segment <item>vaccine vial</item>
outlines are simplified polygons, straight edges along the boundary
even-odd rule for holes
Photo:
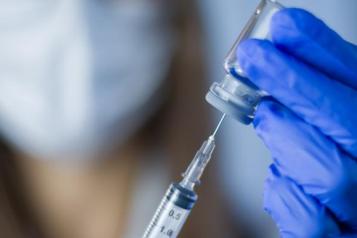
[[[238,38],[224,60],[224,67],[226,74],[224,78],[221,82],[214,82],[206,95],[206,101],[219,110],[245,124],[250,124],[254,117],[255,110],[261,99],[266,94],[251,82],[244,74],[238,63],[236,56],[236,51],[239,44],[244,40],[249,38],[262,39],[270,39],[269,33],[270,21],[275,12],[276,12],[284,7],[277,2],[272,0],[261,0],[254,12],[240,34]]]

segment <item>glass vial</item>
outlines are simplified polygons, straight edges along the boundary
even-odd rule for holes
[[[239,43],[248,38],[263,39],[269,39],[269,29],[271,19],[274,13],[283,8],[283,6],[277,2],[272,0],[261,0],[254,12],[240,34],[224,61],[224,67],[226,74],[222,82],[214,82],[206,95],[206,100],[213,106],[224,113],[229,115],[241,122],[245,124],[250,124],[253,120],[256,107],[260,101],[261,97],[265,95],[263,91],[258,88],[245,76],[238,63],[236,56],[236,51]]]

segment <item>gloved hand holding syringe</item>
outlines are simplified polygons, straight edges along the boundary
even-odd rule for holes
[[[215,136],[223,121],[227,114],[245,124],[250,124],[253,119],[255,110],[261,98],[265,93],[259,89],[247,79],[237,63],[236,54],[237,47],[242,40],[249,38],[257,38],[264,39],[269,37],[269,25],[272,15],[283,7],[277,2],[270,0],[262,0],[257,7],[235,43],[225,59],[224,66],[226,72],[226,76],[222,82],[213,84],[206,96],[206,100],[212,105],[222,112],[223,114],[215,130],[202,145],[198,151],[184,174],[181,182],[171,184],[147,229],[142,238],[173,238],[177,237],[197,199],[197,195],[194,191],[194,187],[200,183],[200,178],[206,166],[210,159],[215,146]]]

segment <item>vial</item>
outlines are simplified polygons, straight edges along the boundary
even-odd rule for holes
[[[222,112],[236,119],[244,124],[249,124],[252,122],[256,108],[261,99],[266,93],[253,84],[244,74],[238,63],[236,56],[236,51],[239,43],[248,38],[263,39],[269,39],[269,28],[271,19],[275,12],[276,12],[284,7],[277,2],[272,0],[261,0],[254,12],[240,34],[238,38],[224,60],[224,67],[226,74],[224,78],[221,82],[214,82],[206,95],[206,101]]]

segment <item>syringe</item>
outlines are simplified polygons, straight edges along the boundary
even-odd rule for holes
[[[188,217],[189,214],[196,202],[198,197],[193,188],[200,183],[200,179],[206,166],[210,159],[215,146],[215,136],[225,117],[224,113],[214,131],[205,141],[197,152],[187,169],[183,174],[183,179],[178,183],[172,183],[163,198],[143,236],[143,238],[176,238]]]

